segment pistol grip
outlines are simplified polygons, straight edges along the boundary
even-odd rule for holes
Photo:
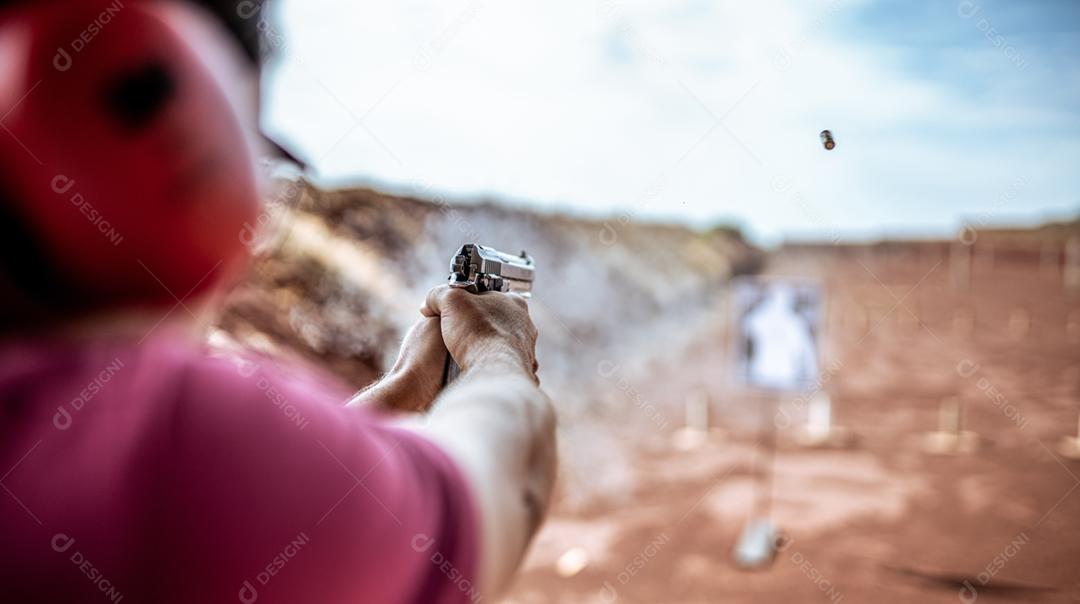
[[[443,384],[444,387],[456,379],[460,373],[460,367],[453,359],[448,350],[446,356],[445,365],[444,363]]]

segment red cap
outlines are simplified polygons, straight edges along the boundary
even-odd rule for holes
[[[217,46],[204,44],[210,26],[174,2],[116,0],[45,2],[0,14],[0,145],[0,183],[8,209],[38,243],[72,308],[165,303],[205,290],[248,257],[241,236],[245,223],[254,223],[260,207],[252,134],[255,124],[253,109],[230,100],[219,68],[226,58],[213,56]]]

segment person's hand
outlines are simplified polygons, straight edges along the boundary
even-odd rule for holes
[[[537,382],[535,350],[537,331],[529,315],[526,299],[520,295],[495,292],[474,294],[461,289],[444,285],[431,289],[421,311],[426,317],[438,317],[443,341],[453,358],[461,368],[463,375],[469,372],[488,370],[503,371],[520,371],[533,382]]]
[[[356,396],[349,404],[371,404],[382,408],[400,411],[423,412],[428,410],[441,390],[446,357],[446,348],[442,340],[439,317],[424,317],[410,328],[403,340],[398,357],[392,369],[379,381]]]

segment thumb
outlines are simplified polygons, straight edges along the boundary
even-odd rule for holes
[[[421,314],[427,317],[439,317],[447,314],[452,311],[452,307],[456,298],[467,293],[457,288],[452,288],[445,284],[433,288],[428,292],[424,304],[420,310]]]

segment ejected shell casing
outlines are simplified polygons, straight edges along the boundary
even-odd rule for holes
[[[832,133],[828,130],[824,130],[820,133],[820,137],[823,145],[826,150],[832,150],[835,146],[835,142],[833,138]]]

